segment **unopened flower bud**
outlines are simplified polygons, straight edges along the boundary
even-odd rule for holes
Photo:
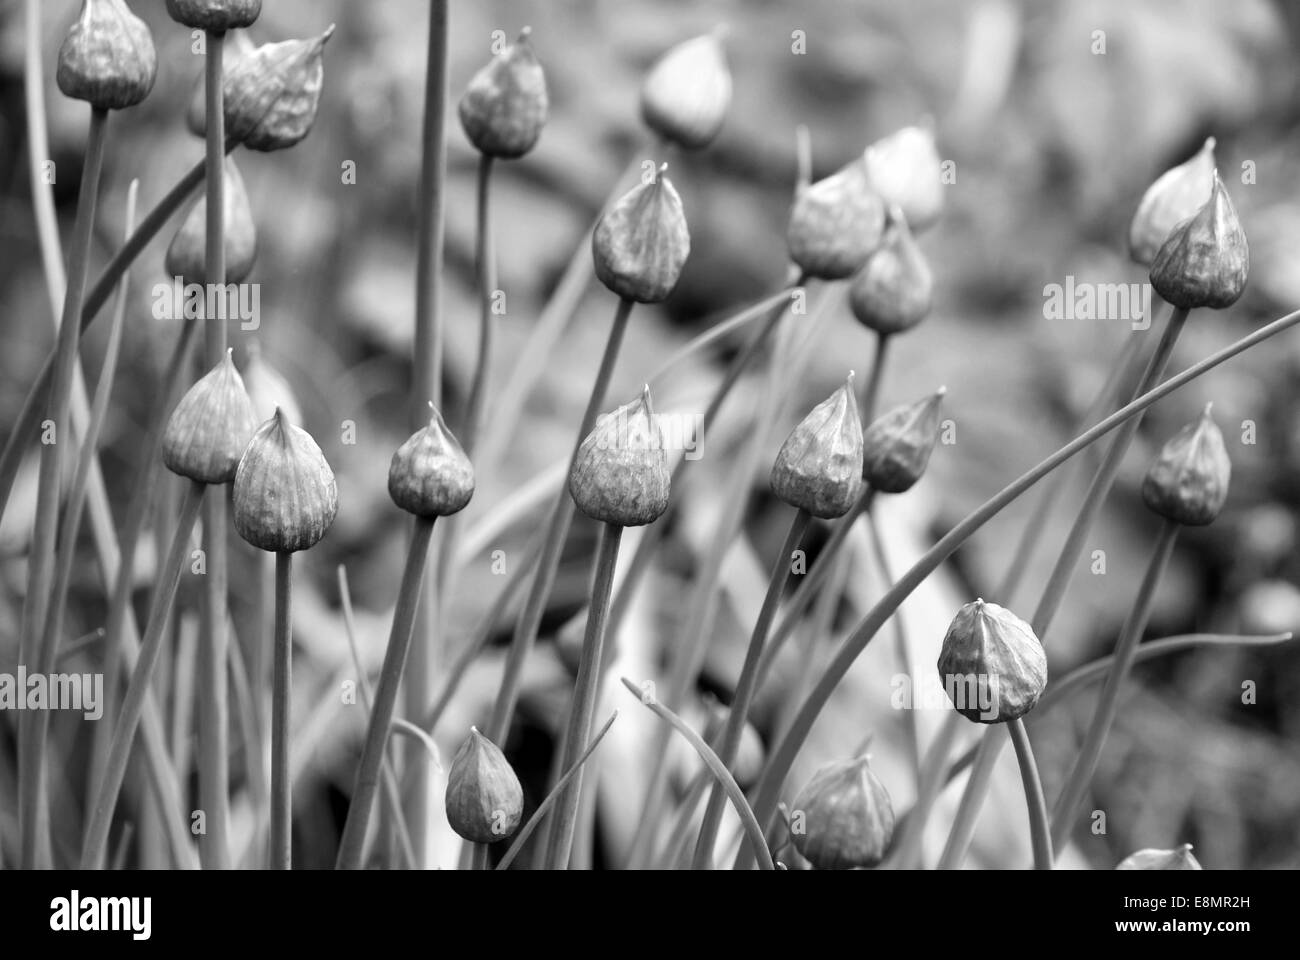
[[[186,26],[207,31],[220,32],[250,26],[261,13],[262,0],[166,0],[166,8],[172,19]]]
[[[278,409],[274,416],[259,427],[240,460],[233,488],[234,526],[241,537],[253,546],[272,552],[293,552],[310,548],[325,535],[337,515],[338,499],[335,477],[320,448],[306,430],[290,423]]]
[[[523,792],[519,780],[500,749],[472,727],[469,736],[458,749],[449,772],[445,798],[446,815],[451,826],[463,839],[480,843],[492,843],[509,837],[519,828],[523,805]]]
[[[233,481],[242,455],[256,428],[253,408],[232,358],[232,352],[228,350],[225,357],[212,370],[190,387],[172,413],[164,430],[162,453],[164,464],[175,473],[193,480],[209,484],[224,484]]]
[[[885,226],[885,204],[869,182],[863,157],[859,156],[835,173],[800,190],[796,196],[787,230],[787,245],[790,258],[807,277],[827,280],[845,279],[858,271],[880,244]]]
[[[335,29],[332,25],[318,37],[261,45],[232,65],[223,81],[225,131],[227,136],[252,150],[269,151],[291,147],[307,136],[316,118],[323,79],[322,50]]]
[[[248,349],[248,359],[243,374],[245,388],[252,404],[257,422],[261,423],[273,417],[278,409],[290,423],[301,425],[303,421],[300,407],[290,385],[283,375],[270,364],[263,354],[257,340],[251,340]]]
[[[1128,241],[1130,254],[1134,261],[1145,266],[1150,266],[1160,248],[1174,228],[1197,212],[1211,195],[1215,173],[1215,139],[1210,137],[1193,157],[1165,172],[1151,184],[1141,199],[1130,226]]]
[[[657,61],[643,82],[640,97],[641,112],[644,122],[659,135],[688,149],[697,149],[708,145],[718,134],[731,101],[732,82],[723,47],[723,30],[719,30],[685,41],[672,48]]]
[[[460,511],[469,503],[475,488],[475,478],[472,465],[455,437],[446,426],[439,411],[430,403],[430,422],[406,440],[398,449],[391,460],[388,478],[388,488],[391,498],[398,507],[417,516],[431,518],[451,515]]]
[[[80,15],[67,34],[58,53],[56,80],[59,90],[69,97],[89,102],[94,108],[106,110],[127,108],[141,102],[152,91],[157,71],[157,57],[151,34],[146,24],[131,11],[123,0],[83,0]]]
[[[226,157],[224,163],[223,223],[224,229],[225,283],[239,283],[247,278],[255,262],[257,249],[256,231],[251,206],[242,177],[232,158]],[[165,257],[165,268],[169,276],[181,276],[186,282],[202,284],[213,282],[206,274],[206,195],[199,195],[191,206],[167,250]]]
[[[957,711],[973,722],[988,723],[1008,722],[1023,716],[1035,706],[1044,691],[1047,680],[1047,659],[1041,643],[1027,623],[1002,606],[978,600],[961,608],[953,620],[944,639],[937,665],[941,683]]]
[[[1211,408],[1208,404],[1199,419],[1185,427],[1164,445],[1158,458],[1145,476],[1142,487],[1143,500],[1152,511],[1167,519],[1183,525],[1196,526],[1209,524],[1217,517],[1226,499],[1230,480],[1231,466],[1222,434],[1211,417]]]
[[[863,757],[832,763],[822,768],[795,798],[791,810],[793,843],[798,851],[816,868],[830,870],[876,866],[885,856],[893,836],[895,819],[889,794],[870,768],[868,757]]]
[[[676,285],[690,250],[690,238],[679,195],[665,174],[666,164],[659,169],[652,182],[639,185],[623,196],[602,217],[593,234],[593,256],[596,275],[606,287],[624,299],[642,303],[660,302],[668,297]]]
[[[863,435],[863,478],[877,493],[902,493],[911,488],[924,473],[939,436],[939,413],[946,389],[942,387],[934,393],[913,404],[900,406],[881,416],[867,427]]]
[[[772,491],[779,499],[818,518],[833,519],[844,515],[858,499],[862,490],[863,435],[854,388],[854,376],[851,371],[846,382],[829,397],[820,403],[798,424],[785,441],[772,468],[770,480]]]
[[[480,153],[492,157],[510,159],[522,156],[535,147],[547,118],[549,103],[544,74],[529,40],[530,28],[524,28],[515,44],[507,47],[472,78],[459,104],[459,117],[468,138]]]
[[[1216,171],[1210,197],[1191,218],[1180,223],[1169,235],[1157,253],[1150,270],[1150,280],[1154,289],[1173,306],[1188,310],[1200,307],[1223,309],[1234,303],[1244,290],[1249,270],[1249,249],[1233,205]]]
[[[930,313],[933,300],[933,279],[931,271],[912,235],[901,209],[896,207],[891,210],[890,220],[881,245],[852,278],[849,288],[849,306],[858,321],[881,335],[888,335],[903,332],[915,326]]]
[[[1176,849],[1166,850],[1150,848],[1137,851],[1119,863],[1115,869],[1120,870],[1199,870],[1203,869],[1192,853],[1192,844],[1184,844]]]
[[[204,69],[200,68],[194,84],[186,114],[186,126],[193,135],[204,138],[206,131],[206,74]],[[256,49],[247,30],[239,29],[227,32],[223,50],[223,78],[229,75],[236,65]]]
[[[944,200],[943,169],[932,130],[927,126],[909,126],[901,129],[869,146],[865,153],[866,168],[871,184],[888,206],[896,206],[901,209],[911,229],[919,234],[937,221],[941,213]]]
[[[659,427],[654,417],[649,389],[647,385],[639,398],[602,417],[580,446],[569,477],[568,488],[579,510],[594,520],[625,527],[649,524],[662,515],[668,507],[670,473]]]

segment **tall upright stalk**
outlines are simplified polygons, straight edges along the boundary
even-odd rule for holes
[[[291,727],[292,597],[292,553],[280,551],[275,554],[275,586],[274,643],[271,742],[272,761],[271,806],[271,865],[273,869],[291,869],[291,844],[292,802],[289,748]]]

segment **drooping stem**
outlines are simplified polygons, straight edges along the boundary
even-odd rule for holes
[[[1035,870],[1053,870],[1053,849],[1041,781],[1028,736],[1022,718],[1016,718],[1008,723],[1010,736],[1015,748],[1028,810]]]
[[[271,804],[271,868],[288,870],[292,867],[291,838],[292,804],[290,770],[292,625],[291,589],[292,554],[282,551],[275,554],[275,611],[271,741],[272,765]]]

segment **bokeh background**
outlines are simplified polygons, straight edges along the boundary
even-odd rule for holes
[[[725,22],[736,97],[720,138],[703,153],[667,158],[692,230],[692,256],[671,300],[636,312],[608,405],[623,401],[672,351],[719,319],[779,289],[785,275],[784,229],[795,172],[795,126],[809,127],[816,176],[828,175],[877,138],[928,116],[956,173],[942,221],[921,240],[937,281],[935,314],[893,346],[881,401],[889,407],[946,384],[957,442],[939,448],[924,482],[879,510],[896,571],[1006,482],[1060,445],[1108,373],[1129,326],[1123,321],[1046,319],[1043,287],[1062,282],[1144,282],[1123,243],[1130,215],[1149,181],[1215,135],[1221,172],[1252,245],[1248,293],[1230,311],[1195,313],[1172,361],[1178,370],[1300,303],[1300,116],[1296,104],[1300,11],[1283,0],[1043,0],[844,0],[725,2],[454,2],[450,66],[452,102],[490,54],[491,32],[529,25],[549,83],[553,115],[535,152],[498,166],[494,202],[500,282],[508,297],[493,377],[506,383],[581,237],[630,161],[650,155],[635,105],[643,72],[668,46]],[[331,864],[365,720],[336,693],[353,674],[340,619],[335,566],[347,565],[365,662],[377,670],[395,597],[407,525],[384,492],[388,457],[406,435],[426,5],[418,0],[269,0],[251,35],[260,43],[339,27],[326,49],[322,110],[310,138],[288,152],[236,155],[256,213],[263,353],[287,378],[339,478],[341,513],[328,538],[299,564],[295,677],[296,863]],[[1151,410],[1089,545],[1106,553],[1105,576],[1081,567],[1048,641],[1053,676],[1110,650],[1158,527],[1137,488],[1159,445],[1212,399],[1235,469],[1227,509],[1213,526],[1183,535],[1148,633],[1291,631],[1300,623],[1295,547],[1300,463],[1300,335],[1290,332],[1204,377]],[[1065,863],[1108,868],[1135,849],[1192,842],[1206,867],[1300,866],[1300,656],[1294,643],[1266,649],[1193,651],[1137,667],[1095,782],[1092,806],[1107,811],[1106,835],[1080,834]],[[0,2],[0,419],[7,431],[52,334],[31,209],[22,86],[22,3]],[[614,306],[612,295],[591,281],[499,457],[478,465],[478,491],[463,524],[473,529],[567,455]],[[132,4],[152,27],[161,59],[157,87],[143,106],[114,117],[93,260],[102,266],[120,236],[126,184],[138,177],[145,210],[203,153],[182,122],[202,61],[158,3]],[[689,469],[681,510],[619,644],[628,670],[653,676],[709,537],[759,387],[749,377],[705,440],[705,455]],[[1032,501],[1026,499],[988,526],[903,608],[914,661],[929,669],[951,613],[976,594],[1030,611],[1086,481],[1077,471],[1017,597],[994,595]],[[136,263],[116,398],[102,439],[102,463],[113,502],[123,506],[175,325],[150,317],[147,292],[161,281],[170,227]],[[554,729],[570,680],[553,642],[581,617],[596,531],[579,522],[568,546],[509,750],[534,804],[543,796]],[[870,733],[882,778],[902,809],[911,799],[904,718],[889,706],[888,678],[900,669],[888,644],[876,643],[845,683],[791,782],[796,788],[819,762],[848,755]],[[478,342],[473,268],[475,156],[453,117],[449,134],[445,305],[447,420],[458,424]],[[744,540],[731,555],[700,694],[727,695],[788,513],[767,491],[766,468],[754,476]],[[813,312],[830,311],[766,441],[772,456],[801,415],[871,357],[872,343],[834,288],[812,291]],[[623,711],[603,760],[595,864],[613,863],[636,823],[649,719],[620,688],[606,697]],[[487,552],[518,558],[546,508],[537,502],[466,557],[434,663],[450,663],[499,590]],[[53,59],[76,2],[42,3],[47,106],[61,225],[72,226],[86,107],[63,98],[53,83]],[[0,531],[0,670],[14,665],[36,472],[30,457]],[[971,859],[979,865],[1020,866],[1028,862],[1020,788],[1008,750]],[[436,733],[444,758],[491,705],[512,617],[506,616]],[[1030,726],[1051,801],[1069,764],[1097,694],[1091,687]],[[667,379],[660,406],[697,412],[742,339],[731,335]],[[77,569],[67,628],[76,637],[103,622],[103,594],[88,548]],[[56,717],[57,777],[78,798],[83,730]],[[849,630],[882,587],[866,559],[843,596],[836,629]],[[194,601],[183,593],[167,667],[180,682],[193,655]],[[0,715],[0,834],[12,838],[13,728]],[[189,749],[191,701],[178,681],[168,704],[177,750]],[[236,564],[231,581],[236,626],[247,622],[254,564]],[[82,358],[93,383],[103,350],[103,323],[86,337]],[[136,563],[143,604],[157,558],[151,538]],[[342,421],[356,422],[356,444],[340,442]],[[1242,704],[1242,682],[1254,681],[1258,702]],[[240,364],[253,336],[234,333]],[[142,841],[139,863],[159,854]],[[77,799],[61,811],[79,823]],[[1249,419],[1256,443],[1239,442]]]

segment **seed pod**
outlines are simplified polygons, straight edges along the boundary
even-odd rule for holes
[[[1193,157],[1162,174],[1144,193],[1130,225],[1128,242],[1131,259],[1142,265],[1150,266],[1160,248],[1176,226],[1196,213],[1211,195],[1215,173],[1215,138],[1210,137]]]
[[[1151,267],[1150,280],[1157,293],[1174,306],[1185,309],[1204,307],[1223,309],[1235,302],[1243,293],[1249,270],[1249,249],[1234,207],[1216,171],[1210,197],[1195,215],[1179,224],[1169,235],[1157,253]]]
[[[642,303],[659,302],[667,298],[675,287],[690,251],[690,238],[679,195],[665,173],[667,165],[663,164],[650,184],[643,183],[627,193],[603,215],[593,234],[593,256],[596,275],[606,287],[624,299]]]
[[[625,527],[649,524],[662,515],[668,506],[670,473],[660,431],[652,410],[650,391],[646,385],[641,397],[601,417],[593,430],[580,445],[569,477],[568,488],[579,510],[592,519]]]
[[[199,137],[204,137],[206,132],[206,82],[205,71],[200,67],[186,112],[186,125],[190,132]],[[229,75],[234,66],[256,49],[247,31],[240,29],[227,33],[223,51],[223,78]]]
[[[56,80],[59,90],[69,97],[89,102],[94,108],[106,110],[127,108],[144,100],[153,88],[157,70],[157,57],[151,34],[146,24],[132,13],[123,0],[83,0],[80,15],[65,37],[58,54]]]
[[[790,258],[807,277],[829,280],[845,279],[858,271],[880,244],[885,226],[885,204],[869,182],[863,157],[858,157],[835,173],[799,191],[794,202],[787,230],[787,245]]]
[[[901,493],[911,488],[923,475],[939,435],[939,412],[946,389],[941,387],[934,393],[913,404],[900,406],[883,415],[867,427],[863,435],[863,478],[877,493]]]
[[[1126,858],[1116,866],[1115,870],[1199,870],[1203,869],[1191,852],[1192,844],[1184,844],[1176,849],[1164,850],[1151,848],[1140,850]]]
[[[249,26],[257,19],[261,12],[262,0],[166,0],[166,8],[172,19],[186,26],[213,32],[221,32]]]
[[[448,776],[445,803],[448,820],[452,828],[464,839],[480,843],[492,843],[509,837],[517,830],[522,816],[523,794],[519,780],[500,749],[471,726],[470,734],[457,751]]]
[[[1002,723],[1022,717],[1034,707],[1044,691],[1047,680],[1047,661],[1042,645],[1028,624],[1003,607],[979,599],[961,608],[953,620],[944,639],[937,665],[941,683],[957,711],[973,722]]]
[[[525,27],[515,44],[507,47],[472,78],[459,104],[458,111],[466,135],[479,152],[488,156],[506,159],[518,158],[533,149],[547,120],[549,104],[544,74],[529,40],[530,28]]]
[[[475,478],[472,465],[455,437],[446,426],[439,411],[430,403],[430,422],[406,440],[398,449],[391,460],[388,478],[388,488],[391,498],[398,507],[417,516],[431,518],[456,514],[469,503],[475,488]]]
[[[933,278],[929,266],[914,240],[902,210],[896,207],[891,210],[889,223],[881,246],[852,278],[849,289],[849,303],[854,316],[860,323],[882,335],[888,335],[903,332],[915,326],[929,314],[933,299]]]
[[[846,382],[829,397],[820,403],[798,424],[785,441],[772,468],[770,482],[773,493],[784,502],[822,519],[833,519],[844,515],[858,499],[862,490],[863,435],[854,388],[854,375],[851,371]]]
[[[249,149],[266,152],[292,146],[307,136],[316,118],[323,77],[322,52],[334,29],[333,24],[318,37],[265,44],[231,65],[223,80],[225,133]]]
[[[251,207],[242,176],[232,158],[226,156],[224,166],[225,187],[223,195],[224,222],[225,283],[240,283],[250,274],[256,258],[257,246],[256,230]],[[206,196],[200,195],[192,204],[167,249],[164,266],[169,276],[180,277],[186,282],[204,284],[209,282],[206,271]]]
[[[278,408],[290,423],[301,425],[303,421],[300,407],[288,382],[265,358],[257,340],[251,340],[248,349],[248,360],[243,375],[244,384],[252,405],[257,422],[262,423],[274,416]]]
[[[665,53],[653,66],[642,84],[640,95],[640,108],[643,121],[660,136],[687,149],[698,149],[707,146],[717,135],[724,121],[732,97],[732,80],[726,61],[723,44],[724,30],[719,28],[710,33],[682,42]]]
[[[730,767],[730,771],[739,786],[746,790],[757,782],[762,773],[766,758],[764,745],[761,737],[751,721],[747,719],[743,726],[740,740],[735,757]],[[728,717],[729,709],[720,705],[715,705],[711,711],[705,730],[705,739],[711,744],[716,744]]]
[[[869,181],[888,206],[899,206],[913,232],[922,232],[938,220],[944,202],[943,169],[936,147],[933,132],[928,126],[913,126],[903,128],[869,146],[864,154]]]
[[[1200,419],[1184,428],[1164,445],[1158,458],[1145,476],[1142,487],[1143,500],[1152,511],[1167,519],[1183,525],[1196,526],[1209,524],[1217,517],[1226,499],[1230,480],[1231,466],[1221,432],[1211,417],[1211,405],[1207,404]]]
[[[252,405],[232,360],[232,351],[227,350],[226,356],[212,370],[190,387],[172,413],[164,431],[162,450],[164,464],[172,471],[187,478],[209,484],[224,484],[233,481],[242,455],[256,428]]]
[[[822,768],[795,798],[791,809],[793,842],[797,850],[816,868],[829,870],[876,866],[885,856],[893,836],[895,819],[889,794],[870,768],[869,758],[863,757],[832,763]]]
[[[306,430],[290,423],[281,410],[277,410],[274,416],[259,427],[240,460],[233,487],[234,525],[241,537],[253,546],[272,552],[293,552],[310,548],[325,535],[337,515],[338,499],[335,477],[320,448]]]

